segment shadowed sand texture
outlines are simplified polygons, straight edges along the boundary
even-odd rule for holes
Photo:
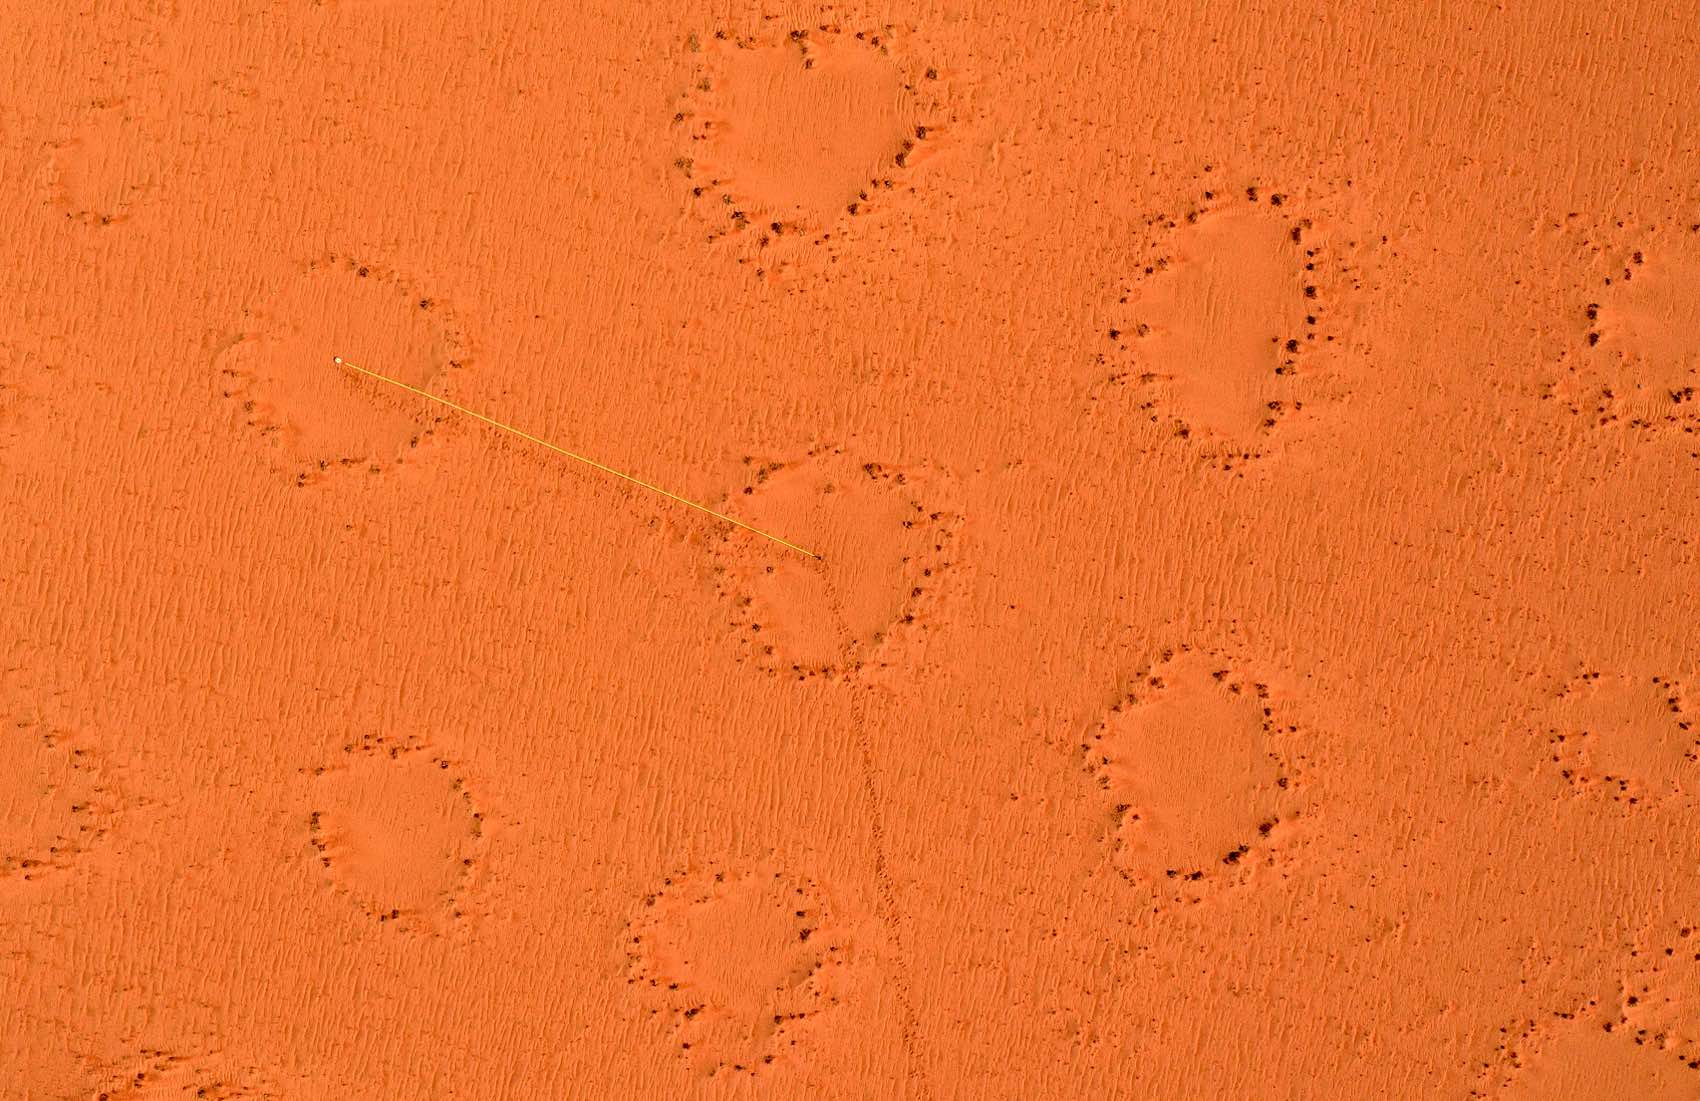
[[[0,1101],[531,1101],[535,1099],[1700,1101],[1700,22],[1685,4],[1201,5],[762,5],[413,0],[0,2],[0,739]]]

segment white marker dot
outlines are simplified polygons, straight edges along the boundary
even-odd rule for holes
[[[333,360],[336,364],[340,364],[343,362],[342,357],[338,356],[334,356]]]

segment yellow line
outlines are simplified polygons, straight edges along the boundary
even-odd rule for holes
[[[565,449],[547,441],[421,389],[354,364],[337,355],[333,360],[335,364],[400,388],[472,417],[574,460],[615,476],[720,520],[756,534],[809,557],[819,559],[820,555],[772,534],[596,461]]]

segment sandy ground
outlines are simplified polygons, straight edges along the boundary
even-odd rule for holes
[[[1688,4],[780,6],[368,0],[4,2],[0,30],[0,516],[0,1098],[10,1099],[1097,1098],[1694,1098],[1700,1094],[1700,34]],[[335,354],[528,430],[820,552],[810,559],[336,365]]]

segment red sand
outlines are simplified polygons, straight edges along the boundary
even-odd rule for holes
[[[12,257],[0,276],[0,720],[0,1098],[1507,1098],[1700,1098],[1700,26],[1681,5],[925,8],[606,7],[345,0],[280,5],[131,0],[90,6],[4,3],[0,213]],[[818,562],[333,364],[340,354],[820,551]]]

